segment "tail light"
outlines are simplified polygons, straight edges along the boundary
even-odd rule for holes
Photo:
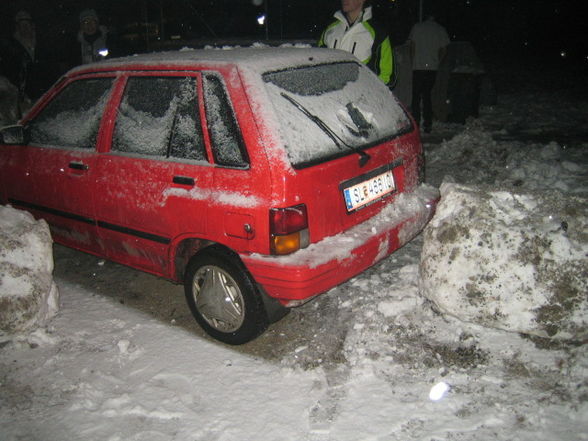
[[[270,229],[271,237],[270,239],[271,253],[277,255],[283,255],[292,253],[309,245],[309,236],[307,210],[305,204],[301,204],[296,206],[284,208],[274,208],[270,209]]]

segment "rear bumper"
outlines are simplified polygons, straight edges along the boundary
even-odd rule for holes
[[[399,195],[392,204],[385,207],[380,213],[364,222],[342,233],[325,239],[293,254],[286,256],[264,256],[256,254],[242,257],[243,261],[256,281],[269,296],[276,298],[286,305],[294,304],[326,291],[355,276],[389,255],[408,242],[421,231],[433,215],[439,196],[437,189],[426,185],[421,185],[413,192]]]

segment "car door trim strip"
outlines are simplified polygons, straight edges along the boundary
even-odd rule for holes
[[[70,219],[88,224],[92,224],[102,228],[142,238],[148,240],[167,245],[171,242],[171,239],[161,236],[117,225],[102,221],[98,221],[94,219],[79,215],[54,209],[20,200],[9,198],[9,202],[13,205],[46,213]]]
[[[131,235],[163,244],[169,244],[171,241],[171,239],[161,236],[121,226],[102,221],[98,221],[97,225],[102,228],[107,229],[125,234]]]
[[[63,211],[42,206],[24,201],[9,198],[9,203],[25,208],[32,209],[55,215],[85,223],[90,224],[95,224],[95,220],[84,216],[78,215]]]

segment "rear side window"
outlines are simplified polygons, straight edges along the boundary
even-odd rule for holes
[[[206,74],[204,81],[204,88],[206,115],[208,130],[210,135],[215,162],[220,165],[235,167],[246,167],[248,164],[248,160],[238,125],[235,116],[222,80],[218,76],[211,74]]]
[[[27,124],[30,135],[30,144],[39,145],[73,148],[94,149],[101,119],[113,82],[114,78],[95,78],[75,81],[66,86],[34,119]]]
[[[195,77],[132,77],[128,79],[123,98],[118,111],[113,138],[112,151],[160,157],[196,160],[206,159],[198,108],[197,85]]]
[[[351,153],[355,150],[369,147],[411,130],[411,123],[409,118],[385,85],[366,66],[353,62],[336,63],[302,67],[264,73],[263,78],[280,125],[280,132],[293,167],[300,168]]]

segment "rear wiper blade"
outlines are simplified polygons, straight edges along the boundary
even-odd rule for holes
[[[349,102],[346,106],[347,111],[353,122],[358,129],[358,131],[356,136],[367,137],[369,136],[369,130],[373,128],[372,124],[368,122],[365,118],[363,114],[353,103]],[[351,131],[351,128],[347,128]]]
[[[360,156],[359,164],[362,168],[371,158],[369,154],[357,147],[353,147],[345,142],[319,117],[310,112],[309,110],[296,100],[282,91],[281,95],[292,104],[313,122],[332,140],[340,150],[343,146],[356,153]]]

